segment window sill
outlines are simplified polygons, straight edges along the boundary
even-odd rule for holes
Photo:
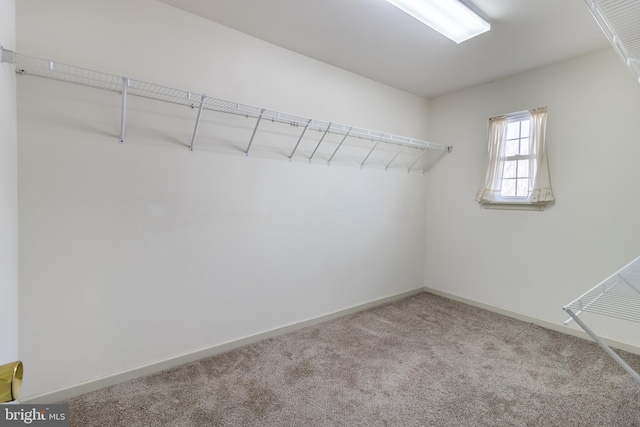
[[[483,208],[488,209],[518,210],[541,211],[545,210],[546,202],[539,203],[508,201],[499,201],[501,202],[482,203]]]

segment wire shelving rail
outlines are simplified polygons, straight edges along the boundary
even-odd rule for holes
[[[317,130],[321,136],[307,161],[311,162],[328,134],[334,134],[340,136],[340,142],[326,163],[331,164],[340,149],[351,138],[371,141],[371,147],[358,163],[360,167],[364,167],[372,154],[381,143],[395,146],[392,156],[383,166],[388,170],[400,154],[407,148],[415,149],[416,153],[407,166],[409,172],[416,170],[429,171],[443,156],[452,151],[452,147],[412,138],[351,126],[308,118],[208,96],[204,94],[171,88],[130,78],[106,73],[13,52],[0,47],[0,58],[4,62],[15,63],[17,74],[41,77],[118,93],[122,94],[121,123],[119,135],[121,144],[125,141],[127,96],[135,96],[193,108],[198,110],[189,147],[192,152],[195,148],[198,130],[203,110],[252,118],[256,120],[253,131],[244,151],[245,155],[249,155],[262,120],[303,128],[288,158],[292,160],[307,130]],[[435,153],[422,169],[415,167],[427,153]]]
[[[636,0],[584,0],[591,13],[610,42],[617,53],[625,63],[635,77],[637,82],[640,83],[640,24],[640,3]]]

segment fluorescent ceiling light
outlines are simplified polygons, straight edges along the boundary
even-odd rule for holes
[[[490,24],[477,15],[458,0],[386,0],[390,3],[457,43],[462,42],[490,30]]]

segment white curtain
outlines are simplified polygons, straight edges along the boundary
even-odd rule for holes
[[[547,107],[530,110],[530,152],[534,154],[531,167],[533,172],[529,175],[528,196],[525,201],[531,203],[543,203],[550,202],[555,200],[550,181],[550,176],[546,151],[545,138],[547,114]],[[488,144],[488,160],[487,169],[483,185],[476,194],[476,201],[483,203],[508,203],[501,196],[505,155],[505,142],[509,116],[492,117],[489,121]]]
[[[476,201],[483,203],[490,203],[500,199],[501,193],[504,163],[504,154],[505,146],[504,142],[506,135],[508,120],[507,116],[494,117],[489,120],[488,141],[488,161],[486,175],[483,185],[478,191],[476,195]]]
[[[533,203],[551,202],[555,200],[554,194],[551,187],[550,176],[545,141],[547,114],[547,108],[544,107],[530,110],[531,117],[530,124],[530,139],[533,151],[535,154],[535,166],[534,173],[531,175],[529,185],[529,196],[528,200]]]

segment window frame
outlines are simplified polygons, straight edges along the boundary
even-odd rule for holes
[[[535,172],[535,150],[531,143],[531,114],[527,111],[521,112],[506,114],[507,122],[507,127],[505,131],[504,144],[505,152],[509,142],[510,141],[518,140],[519,149],[518,154],[512,155],[508,155],[505,153],[500,156],[503,169],[502,174],[502,184],[500,196],[498,200],[507,203],[526,203],[530,197],[528,192],[529,182],[527,184],[527,196],[518,196],[518,179],[525,179],[530,181]],[[504,187],[505,180],[515,180],[515,196],[506,196],[501,192]],[[516,161],[515,167],[516,169],[514,177],[505,177],[504,172],[507,167],[507,162]],[[519,162],[525,160],[528,162],[528,172],[526,176],[522,176],[518,175]],[[518,133],[516,138],[509,138],[509,125],[516,122],[519,123]],[[522,141],[527,139],[528,149],[528,154],[519,154],[522,150]],[[522,133],[522,122],[527,122],[528,132],[525,137]]]
[[[533,109],[506,114],[489,118],[488,133],[488,153],[484,183],[476,195],[476,199],[484,208],[501,209],[544,210],[545,206],[554,202],[555,198],[551,188],[545,142],[547,106]],[[519,175],[518,162],[507,171],[508,162],[518,161],[527,161],[528,175]],[[513,179],[515,186],[510,188],[513,194],[503,195],[503,183]],[[526,196],[519,196],[518,179],[526,180]],[[511,127],[514,122],[519,122],[516,136]],[[518,140],[517,148],[507,142]],[[529,134],[523,128],[526,121]],[[525,139],[527,144],[524,150],[522,143]]]

